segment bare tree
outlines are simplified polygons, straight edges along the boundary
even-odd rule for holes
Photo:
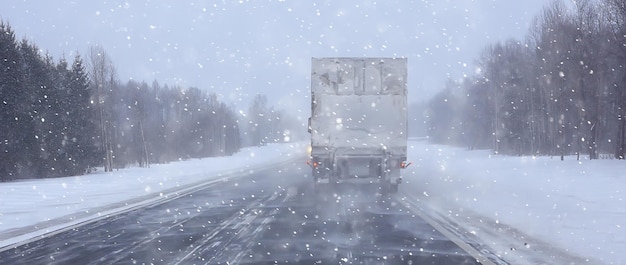
[[[607,26],[612,34],[613,52],[615,57],[622,62],[626,61],[626,32],[626,1],[620,0],[603,0],[604,12],[606,19]],[[620,86],[615,86],[615,96],[617,99],[617,118],[618,122],[617,139],[617,145],[615,153],[615,157],[619,159],[624,159],[626,151],[626,143],[625,139],[626,129],[626,94],[624,91],[626,88],[626,72],[622,68],[621,71]]]
[[[483,53],[479,63],[482,70],[482,77],[489,89],[488,98],[493,110],[492,114],[493,142],[494,152],[498,153],[502,151],[519,154],[534,152],[532,113],[531,104],[528,104],[532,96],[531,85],[528,76],[528,51],[523,43],[513,40],[509,40],[504,43],[499,43],[489,46]]]
[[[268,138],[268,133],[270,129],[269,118],[269,110],[268,106],[267,99],[264,95],[257,94],[249,107],[248,116],[249,118],[248,131],[252,146],[262,146],[267,144]]]
[[[577,80],[573,80],[573,86],[577,94],[576,106],[579,112],[579,131],[577,139],[580,148],[587,149],[590,159],[598,159],[598,154],[597,133],[600,117],[599,107],[600,103],[600,91],[602,84],[603,66],[602,62],[606,55],[604,53],[605,49],[598,49],[598,47],[603,47],[602,41],[598,41],[604,33],[601,13],[598,12],[597,8],[591,0],[582,0],[576,2],[576,11],[573,21],[576,31],[572,53],[574,63],[571,71]]]
[[[95,91],[93,104],[96,106],[99,120],[101,151],[103,155],[104,170],[108,172],[113,170],[113,156],[112,131],[113,129],[111,116],[112,108],[111,95],[115,81],[115,69],[111,60],[105,51],[101,46],[90,46],[88,57],[91,83]]]
[[[538,85],[540,90],[545,118],[545,128],[548,135],[547,143],[548,147],[548,153],[563,156],[569,151],[569,141],[572,137],[571,129],[573,126],[571,121],[574,108],[571,106],[572,90],[568,89],[570,74],[567,70],[571,62],[569,55],[571,42],[569,41],[571,30],[568,23],[569,15],[565,5],[560,1],[554,1],[551,5],[545,8],[538,18],[533,35],[536,48],[535,52],[537,63],[536,67],[540,70],[537,77],[539,80]]]

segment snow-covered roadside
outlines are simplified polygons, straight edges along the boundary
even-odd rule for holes
[[[195,183],[217,179],[229,174],[254,170],[259,170],[269,165],[287,161],[306,154],[306,143],[292,143],[290,144],[272,144],[262,147],[247,148],[230,157],[222,157],[198,159],[153,165],[149,168],[129,168],[107,173],[99,172],[83,176],[0,183],[0,247],[15,243],[16,229],[35,225],[69,215],[91,212],[90,210],[134,199],[151,197],[146,195],[157,195],[162,192]],[[46,228],[41,231],[27,231],[32,234],[48,232]],[[128,206],[120,204],[121,208]]]
[[[571,260],[584,263],[617,264],[626,263],[626,204],[624,200],[626,189],[626,162],[614,160],[577,160],[573,157],[567,157],[565,161],[548,157],[522,157],[494,156],[488,151],[467,151],[463,149],[444,146],[430,145],[423,141],[410,141],[409,158],[414,163],[405,174],[406,184],[401,187],[401,192],[412,195],[410,199],[419,201],[427,211],[452,220],[486,243],[503,259],[533,264],[532,252],[555,256],[553,260],[569,260],[559,256],[566,255]],[[538,250],[534,244],[542,244],[542,248]]]

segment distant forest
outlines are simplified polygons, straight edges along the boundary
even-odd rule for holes
[[[583,154],[593,160],[603,156],[625,159],[626,99],[626,0],[581,0],[567,5],[560,1],[550,2],[537,17],[525,40],[511,40],[487,46],[477,61],[478,67],[474,75],[460,81],[450,81],[442,92],[430,101],[426,113],[428,117],[428,134],[431,140],[437,143],[453,144],[470,148],[492,149],[496,153],[516,155],[550,155],[559,156]]]
[[[129,81],[123,85],[117,78],[114,64],[102,47],[91,47],[85,59],[77,54],[70,63],[65,58],[55,61],[48,54],[41,54],[39,48],[26,40],[18,41],[9,24],[0,20],[0,182],[24,178],[40,178],[79,175],[98,168],[108,171],[134,165],[147,167],[152,163],[162,163],[193,158],[230,155],[247,145],[260,145],[284,140],[288,119],[284,113],[268,106],[266,97],[258,94],[251,103],[247,114],[242,115],[226,104],[219,101],[217,95],[193,87],[188,88],[161,86],[155,81],[150,85],[143,82]]]

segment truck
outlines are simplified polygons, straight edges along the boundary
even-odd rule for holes
[[[311,136],[309,164],[312,169],[312,174],[316,187],[321,183],[354,183],[375,184],[382,194],[395,193],[402,180],[401,170],[409,165],[407,161],[407,58],[373,58],[369,57],[317,58],[313,57],[311,64],[311,115],[308,121],[308,130]]]

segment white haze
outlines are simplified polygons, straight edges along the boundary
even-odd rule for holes
[[[523,39],[533,18],[548,1],[544,0],[514,1],[502,0],[482,1],[406,1],[402,0],[382,1],[157,1],[81,1],[9,0],[3,2],[0,18],[10,23],[19,38],[25,37],[56,58],[71,57],[77,52],[84,55],[90,45],[101,45],[112,57],[121,80],[133,79],[150,83],[156,79],[162,84],[192,86],[216,92],[228,103],[246,106],[256,93],[267,94],[271,104],[299,111],[305,117],[308,109],[310,78],[310,58],[332,56],[407,57],[409,62],[409,102],[421,101],[433,95],[442,87],[448,78],[458,79],[474,72],[473,62],[487,44],[512,38]]]

